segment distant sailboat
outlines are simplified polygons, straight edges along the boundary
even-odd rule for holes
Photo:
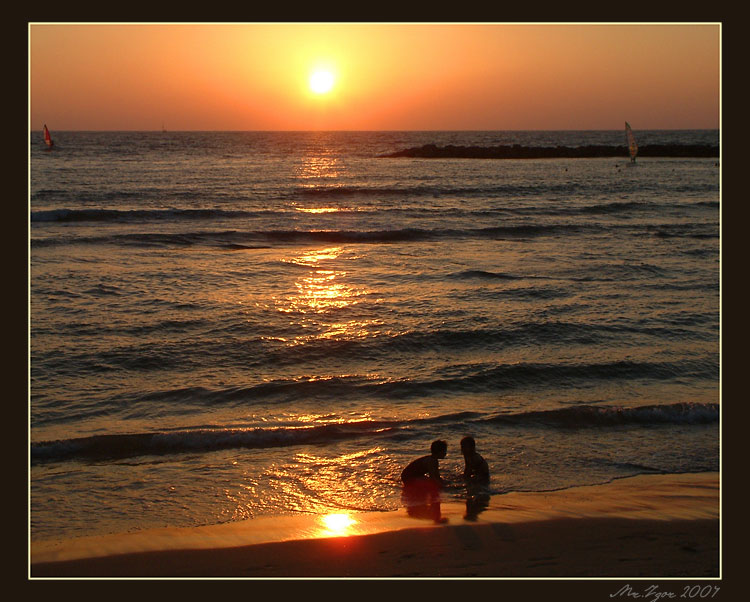
[[[45,143],[49,149],[50,148],[54,145],[54,143],[51,138],[49,131],[45,123],[43,127],[44,139]]]
[[[638,147],[633,133],[631,127],[628,122],[625,122],[626,135],[631,163],[635,163],[638,151]]]

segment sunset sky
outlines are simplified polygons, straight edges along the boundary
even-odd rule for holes
[[[152,24],[29,24],[29,128],[39,130],[45,122],[52,130],[159,130],[163,125],[170,130],[512,130],[620,129],[626,119],[637,129],[682,129],[719,128],[720,113],[720,26],[716,24],[549,25],[479,24]]]

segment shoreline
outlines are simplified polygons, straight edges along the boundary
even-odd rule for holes
[[[66,541],[30,543],[30,578],[63,577],[205,578],[210,577],[263,578],[327,577],[332,578],[382,577],[386,578],[559,577],[720,577],[719,472],[631,476],[607,483],[546,492],[516,492],[493,496],[475,517],[467,516],[467,504],[454,502],[440,504],[441,522],[416,517],[413,511],[349,513],[350,524],[325,524],[323,516],[262,517],[245,521],[190,528],[164,528],[124,534],[84,537]]]

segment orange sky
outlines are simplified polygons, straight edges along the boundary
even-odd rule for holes
[[[518,129],[620,129],[626,119],[637,129],[719,128],[720,97],[720,26],[716,24],[632,25],[348,24],[263,24],[147,25],[29,24],[30,128],[37,131],[45,122],[53,130],[157,130],[164,124],[169,130],[495,130]],[[335,77],[334,89],[318,96],[309,90],[308,77],[316,64],[325,64]]]

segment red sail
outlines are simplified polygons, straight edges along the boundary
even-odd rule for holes
[[[44,128],[44,136],[45,142],[47,146],[52,146],[53,144],[52,140],[50,136],[49,131],[45,123],[43,130]]]

